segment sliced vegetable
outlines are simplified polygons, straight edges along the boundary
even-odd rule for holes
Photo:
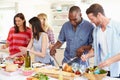
[[[48,80],[49,79],[47,75],[40,73],[38,73],[33,76],[34,77],[40,80]]]

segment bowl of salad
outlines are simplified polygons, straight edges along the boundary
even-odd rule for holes
[[[85,77],[89,79],[90,80],[101,80],[107,75],[107,71],[103,69],[100,69],[96,66],[88,68],[87,68],[84,74],[82,75]]]

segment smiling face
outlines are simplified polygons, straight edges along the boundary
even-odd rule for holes
[[[72,25],[75,27],[81,22],[81,13],[76,11],[69,13],[69,19]]]
[[[16,25],[19,27],[23,27],[23,25],[25,21],[26,20],[22,20],[20,17],[16,17],[15,20]]]
[[[39,17],[39,21],[40,20],[42,25],[45,25],[45,18],[41,17]]]
[[[93,13],[91,13],[87,15],[91,22],[95,24],[97,26],[99,26],[101,23],[99,15],[95,16],[94,17]]]
[[[41,14],[37,14],[39,15],[37,16],[41,22],[42,27],[45,31],[45,28],[47,24],[47,15],[44,13],[39,13]]]

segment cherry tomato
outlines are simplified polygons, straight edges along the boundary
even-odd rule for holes
[[[80,71],[77,70],[75,73],[76,75],[80,75],[81,74]]]

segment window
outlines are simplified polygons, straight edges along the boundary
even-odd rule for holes
[[[9,30],[13,25],[13,18],[16,12],[16,10],[15,3],[2,3],[2,5],[0,5],[0,40],[6,40]]]

